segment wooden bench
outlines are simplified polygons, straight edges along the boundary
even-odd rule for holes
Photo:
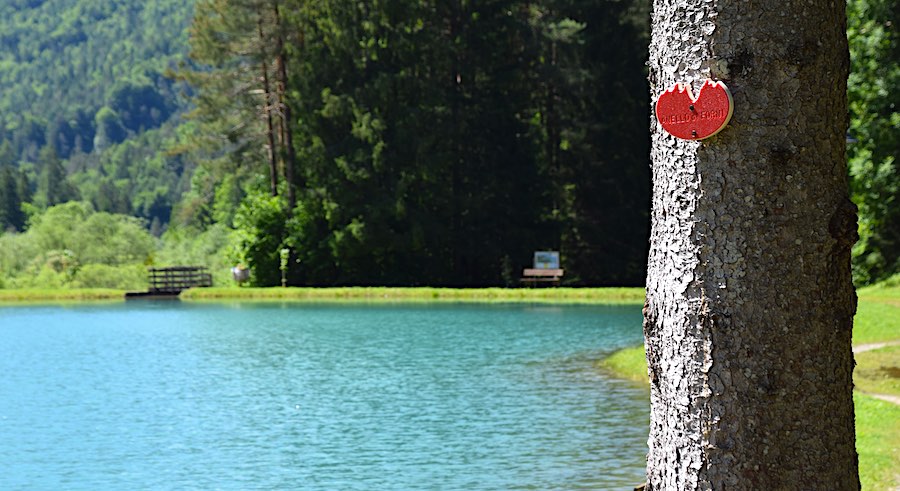
[[[547,269],[527,268],[523,270],[522,277],[520,280],[521,283],[532,287],[536,286],[540,283],[549,283],[555,286],[559,286],[561,278],[564,273],[564,269]]]

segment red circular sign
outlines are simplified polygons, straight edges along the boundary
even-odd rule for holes
[[[706,80],[695,99],[692,95],[690,85],[678,83],[674,86],[659,96],[656,105],[656,116],[663,128],[669,133],[678,138],[690,140],[698,140],[708,138],[718,133],[728,124],[733,112],[733,100],[728,88],[720,81],[714,82],[710,80]]]

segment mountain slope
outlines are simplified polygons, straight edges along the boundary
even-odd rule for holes
[[[59,157],[66,158],[79,151],[87,153],[93,150],[95,142],[104,145],[120,142],[129,136],[160,125],[177,111],[171,82],[162,76],[165,70],[184,58],[187,47],[186,32],[193,10],[193,1],[159,0],[148,2],[137,0],[11,0],[0,5],[0,84],[4,89],[0,95],[0,139],[9,141],[17,159],[36,162],[40,148],[50,143]]]

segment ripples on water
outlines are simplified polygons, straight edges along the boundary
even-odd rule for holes
[[[63,307],[8,307],[0,312],[0,489],[218,489],[429,490],[629,489],[642,480],[648,415],[647,392],[599,373],[593,363],[610,351],[640,341],[640,312],[638,307],[566,307],[443,305],[352,306],[249,304],[198,305],[175,302],[131,302],[126,305]]]

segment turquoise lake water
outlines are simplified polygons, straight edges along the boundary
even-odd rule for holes
[[[71,306],[21,306],[0,308],[0,490],[237,489],[368,490],[511,490],[630,489],[643,480],[649,410],[647,391],[607,376],[593,365],[613,350],[641,342],[641,307],[436,304],[384,305],[224,304],[137,301],[120,304]]]

